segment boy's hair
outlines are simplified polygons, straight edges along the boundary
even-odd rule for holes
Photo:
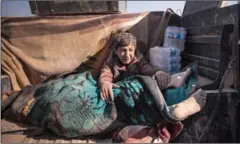
[[[121,32],[117,34],[116,34],[113,38],[111,46],[111,49],[115,49],[116,50],[117,48],[127,46],[131,44],[136,47],[137,43],[136,45],[136,39],[131,33],[127,32]]]
[[[130,44],[134,45],[136,47],[135,51],[135,55],[137,59],[141,59],[143,57],[141,53],[137,50],[137,43],[136,39],[130,32],[126,31],[122,31],[118,32],[115,36],[114,34],[110,45],[110,53],[107,59],[108,64],[109,63],[112,63],[113,65],[117,63],[116,62],[118,58],[115,54],[114,51],[118,49],[116,48],[127,46]]]

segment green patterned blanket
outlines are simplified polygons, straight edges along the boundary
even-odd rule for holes
[[[125,122],[126,125],[143,125],[154,126],[158,121],[176,122],[181,120],[174,119],[168,112],[168,103],[173,104],[186,99],[191,90],[191,85],[196,82],[196,75],[192,74],[183,87],[175,89],[168,89],[163,92],[168,101],[167,102],[158,88],[157,82],[150,77],[146,76],[139,76],[131,77],[117,83],[121,88],[113,88],[114,96],[114,103],[107,103],[100,98],[99,93],[99,88],[89,72],[81,73],[73,74],[49,81],[34,87],[30,86],[17,93],[10,96],[11,102],[7,101],[8,105],[4,104],[2,106],[2,110],[6,116],[10,115],[20,121],[29,123],[50,129],[57,134],[67,137],[75,137],[98,134],[107,130],[111,127],[114,121],[119,120]],[[182,95],[178,98],[174,97],[176,95]]]

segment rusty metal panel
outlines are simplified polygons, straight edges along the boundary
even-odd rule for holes
[[[236,66],[234,74],[235,84],[238,89],[240,88],[240,73],[239,75],[240,69],[240,51],[238,42],[239,40],[240,34],[239,30],[240,31],[239,27],[240,25],[239,21],[240,15],[240,4],[234,4],[236,5],[229,6],[222,8],[214,8],[204,11],[197,13],[192,14],[183,16],[182,21],[185,28],[197,27],[210,26],[214,25],[233,24],[234,28],[231,40],[232,46],[231,50],[231,55],[236,57]]]
[[[220,7],[222,3],[222,1],[209,1],[203,0],[205,1],[186,1],[183,13],[183,17],[184,16],[200,12],[208,10],[213,8]]]
[[[30,6],[32,14],[43,15],[62,14],[68,14],[95,13],[117,12],[119,12],[119,5],[118,1],[29,1]]]
[[[185,49],[183,54],[182,55],[182,61],[183,66],[185,66],[190,63],[196,61],[198,61],[198,71],[201,76],[204,76],[210,79],[215,81],[215,83],[213,84],[215,88],[218,88],[220,80],[227,66],[231,52],[231,46],[225,41],[229,41],[230,37],[231,32],[232,33],[233,29],[233,25],[214,25],[216,26],[201,27],[187,28],[187,36]]]
[[[183,16],[182,20],[184,28],[193,27],[208,26],[217,25],[228,24],[232,24],[236,25],[237,28],[239,24],[239,18],[240,4],[235,4],[237,5],[234,5],[222,8],[213,8],[202,12],[189,15]]]

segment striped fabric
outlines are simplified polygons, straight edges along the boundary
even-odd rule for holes
[[[2,70],[7,74],[11,76],[12,87],[17,91],[27,85],[34,85],[40,83],[47,77],[51,75],[57,75],[79,69],[80,65],[86,65],[87,68],[83,71],[90,71],[96,75],[98,75],[105,56],[105,47],[111,34],[120,29],[128,29],[132,27],[149,14],[147,13],[137,13],[135,14],[120,14],[98,15],[51,16],[45,17],[46,16],[32,17],[22,17],[14,18],[16,17],[2,18],[1,25],[1,38],[2,46],[1,48],[4,53],[2,53],[2,58],[4,54],[4,59],[1,59],[1,63],[4,64]],[[92,59],[96,59],[93,62]]]

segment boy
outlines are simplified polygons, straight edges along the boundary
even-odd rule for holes
[[[162,71],[158,68],[152,65],[145,61],[142,55],[136,49],[136,38],[132,34],[125,32],[121,32],[115,36],[110,47],[111,48],[111,52],[108,58],[105,62],[101,71],[99,80],[99,84],[101,88],[101,92],[100,94],[102,99],[105,100],[109,97],[113,100],[112,87],[118,87],[115,82],[122,80],[127,77],[137,75],[141,75],[152,76],[157,79],[158,85],[161,90],[168,87],[177,87],[181,86],[184,82],[186,77],[190,74],[191,70],[189,68],[184,72],[176,74],[170,77],[168,73]]]

